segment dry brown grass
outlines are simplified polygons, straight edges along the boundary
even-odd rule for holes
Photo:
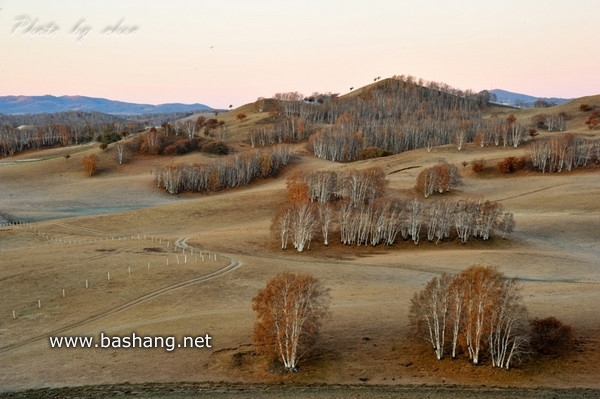
[[[66,162],[59,149],[49,153],[57,157],[0,166],[0,211],[22,218],[40,220],[29,227],[0,227],[0,385],[4,391],[34,387],[129,382],[209,381],[410,384],[460,384],[512,386],[598,387],[600,322],[598,312],[600,275],[598,271],[600,226],[598,169],[559,174],[518,173],[507,177],[488,171],[477,176],[461,166],[461,162],[484,158],[490,164],[509,155],[522,156],[525,148],[479,148],[471,144],[461,151],[449,146],[341,165],[301,155],[280,178],[262,180],[246,188],[207,195],[168,196],[154,187],[151,171],[169,160],[141,156],[119,167],[110,153],[83,147]],[[285,177],[296,170],[362,168],[380,165],[388,175],[391,195],[415,195],[413,188],[418,171],[443,160],[457,165],[463,174],[464,185],[451,194],[452,199],[480,196],[500,202],[515,215],[517,230],[508,240],[496,239],[464,246],[452,241],[441,245],[400,243],[392,247],[345,247],[335,243],[326,248],[317,242],[304,254],[281,250],[269,236],[270,217],[285,198]],[[469,366],[466,360],[435,362],[433,356],[416,343],[407,328],[408,303],[413,294],[438,272],[458,272],[473,263],[496,265],[505,275],[522,280],[524,299],[532,317],[554,316],[573,326],[578,342],[577,350],[566,358],[527,363],[511,372]],[[333,305],[317,350],[297,375],[281,375],[277,368],[253,354],[251,298],[277,271],[311,272],[331,288]],[[175,335],[213,335],[213,349],[180,349],[169,353],[162,349],[50,349],[46,339],[27,340],[63,328],[66,335],[128,334]],[[217,278],[189,285],[97,319],[92,318],[160,288],[208,274],[229,262],[223,258],[216,263],[198,262],[176,265],[175,254],[166,250],[166,243],[185,237],[195,248],[206,248],[241,262],[242,266]],[[97,176],[87,178],[81,167],[81,157],[92,151],[101,157]],[[198,155],[190,154],[176,160],[194,160]],[[94,284],[88,289],[82,288],[87,277]],[[114,272],[111,281],[104,281],[106,271]],[[52,242],[40,236],[34,230],[50,235]],[[11,310],[18,309],[18,320],[12,320]],[[14,159],[35,158],[36,154],[26,154]],[[68,290],[66,298],[61,297],[61,288]],[[61,220],[60,215],[79,216]],[[26,342],[12,349],[1,349]],[[36,307],[41,297],[42,309]]]

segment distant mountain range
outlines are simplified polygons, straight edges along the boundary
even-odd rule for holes
[[[500,89],[494,89],[489,91],[492,96],[490,102],[498,104],[507,105],[520,108],[530,108],[534,107],[536,102],[540,100],[552,105],[557,105],[573,100],[571,99],[559,98],[551,97],[553,98],[536,97],[529,95],[511,92]]]
[[[167,113],[179,112],[208,111],[214,110],[210,107],[201,103],[190,104],[172,103],[156,105],[131,103],[111,100],[103,98],[97,98],[81,96],[59,96],[46,95],[42,96],[0,96],[0,114],[25,114],[54,113],[72,111],[97,112],[109,114],[122,115],[133,115]]]
[[[81,96],[59,96],[46,95],[42,96],[0,96],[0,114],[19,115],[27,114],[54,113],[73,111],[94,112],[116,115],[135,115],[201,111],[213,111],[214,109],[206,105],[198,103],[191,104],[173,103],[156,105],[131,103],[100,98]],[[490,101],[493,103],[522,108],[529,108],[535,106],[536,101],[542,100],[551,105],[557,105],[572,100],[561,98],[544,98],[498,89],[490,90],[491,97]]]

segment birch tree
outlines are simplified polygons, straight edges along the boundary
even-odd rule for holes
[[[486,267],[478,265],[474,265],[464,270],[460,275],[464,282],[464,303],[465,315],[463,326],[465,345],[470,359],[473,364],[479,364],[480,360],[480,356],[485,344],[484,340],[487,336],[486,332],[489,331],[489,316],[495,305],[495,301],[499,295],[502,278],[502,274],[492,267]]]
[[[286,204],[279,209],[275,215],[272,221],[271,228],[271,232],[278,237],[281,242],[281,249],[283,250],[287,249],[287,245],[289,241],[290,232],[291,228],[291,206]]]
[[[302,252],[306,249],[310,249],[310,243],[317,229],[318,225],[317,215],[316,215],[314,210],[310,203],[293,203],[291,210],[291,233],[294,246],[298,252]]]
[[[460,276],[454,276],[447,288],[448,292],[449,314],[450,325],[452,334],[451,345],[451,356],[454,360],[457,356],[458,345],[461,332],[461,328],[463,323],[463,313],[465,290],[464,282]]]
[[[488,342],[489,352],[493,367],[504,368],[509,369],[512,360],[520,358],[526,351],[526,347],[528,343],[528,336],[525,330],[526,311],[524,306],[521,303],[521,298],[516,280],[504,280],[500,284],[497,296],[495,298],[495,304],[491,309],[489,317],[489,331]]]
[[[448,288],[453,278],[447,274],[443,274],[439,277],[434,277],[421,292],[415,294],[411,302],[411,312],[412,321],[418,331],[425,334],[426,338],[431,344],[436,355],[437,360],[441,360],[444,356],[444,349],[446,338],[446,332],[447,318],[449,311],[449,302]]]
[[[254,342],[259,353],[263,353],[281,361],[287,371],[294,372],[298,370],[298,363],[314,345],[317,340],[323,320],[327,313],[330,301],[329,292],[318,279],[308,274],[298,275],[286,272],[277,275],[267,283],[266,287],[260,290],[252,300],[252,308],[257,314],[257,320],[254,326]]]
[[[121,142],[117,142],[115,145],[116,155],[117,160],[120,166],[121,165],[127,160],[127,148],[125,144]]]
[[[333,206],[328,203],[318,203],[318,212],[321,229],[323,237],[323,243],[325,246],[329,246],[328,237],[330,228],[333,220],[334,212]]]

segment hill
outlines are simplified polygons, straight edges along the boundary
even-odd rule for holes
[[[532,127],[536,127],[533,121],[538,115],[561,114],[566,116],[566,128],[563,132],[590,134],[597,137],[597,130],[591,131],[585,122],[590,117],[590,111],[582,111],[581,106],[586,104],[592,107],[596,107],[600,106],[600,94],[593,96],[588,96],[579,98],[546,108],[521,108],[517,109],[510,107],[491,104],[481,110],[484,118],[488,118],[491,116],[500,116],[505,117],[511,114],[515,116],[520,124],[528,128]],[[539,131],[544,132],[544,128]]]
[[[543,97],[537,97],[525,94],[512,92],[500,89],[494,89],[490,91],[491,97],[492,95],[491,102],[498,104],[512,106],[520,108],[528,108],[535,107],[537,101],[543,101],[551,105],[557,105],[573,100],[571,99],[559,98],[553,97],[549,98]]]
[[[112,100],[107,99],[82,96],[59,96],[45,95],[43,96],[4,96],[0,97],[0,113],[7,114],[22,114],[55,113],[71,111],[75,111],[98,112],[108,114],[133,115],[201,111],[209,111],[213,109],[206,105],[198,103],[193,104],[171,103],[157,105],[132,103]]]

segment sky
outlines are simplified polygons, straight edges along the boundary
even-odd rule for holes
[[[529,0],[476,1],[418,0],[226,0],[102,0],[0,0],[0,95],[79,95],[139,103],[158,104],[174,102],[202,103],[215,108],[236,107],[279,92],[295,91],[308,95],[314,92],[344,93],[373,82],[373,78],[406,75],[447,84],[457,89],[479,91],[497,88],[542,97],[572,98],[600,94],[599,1]]]

